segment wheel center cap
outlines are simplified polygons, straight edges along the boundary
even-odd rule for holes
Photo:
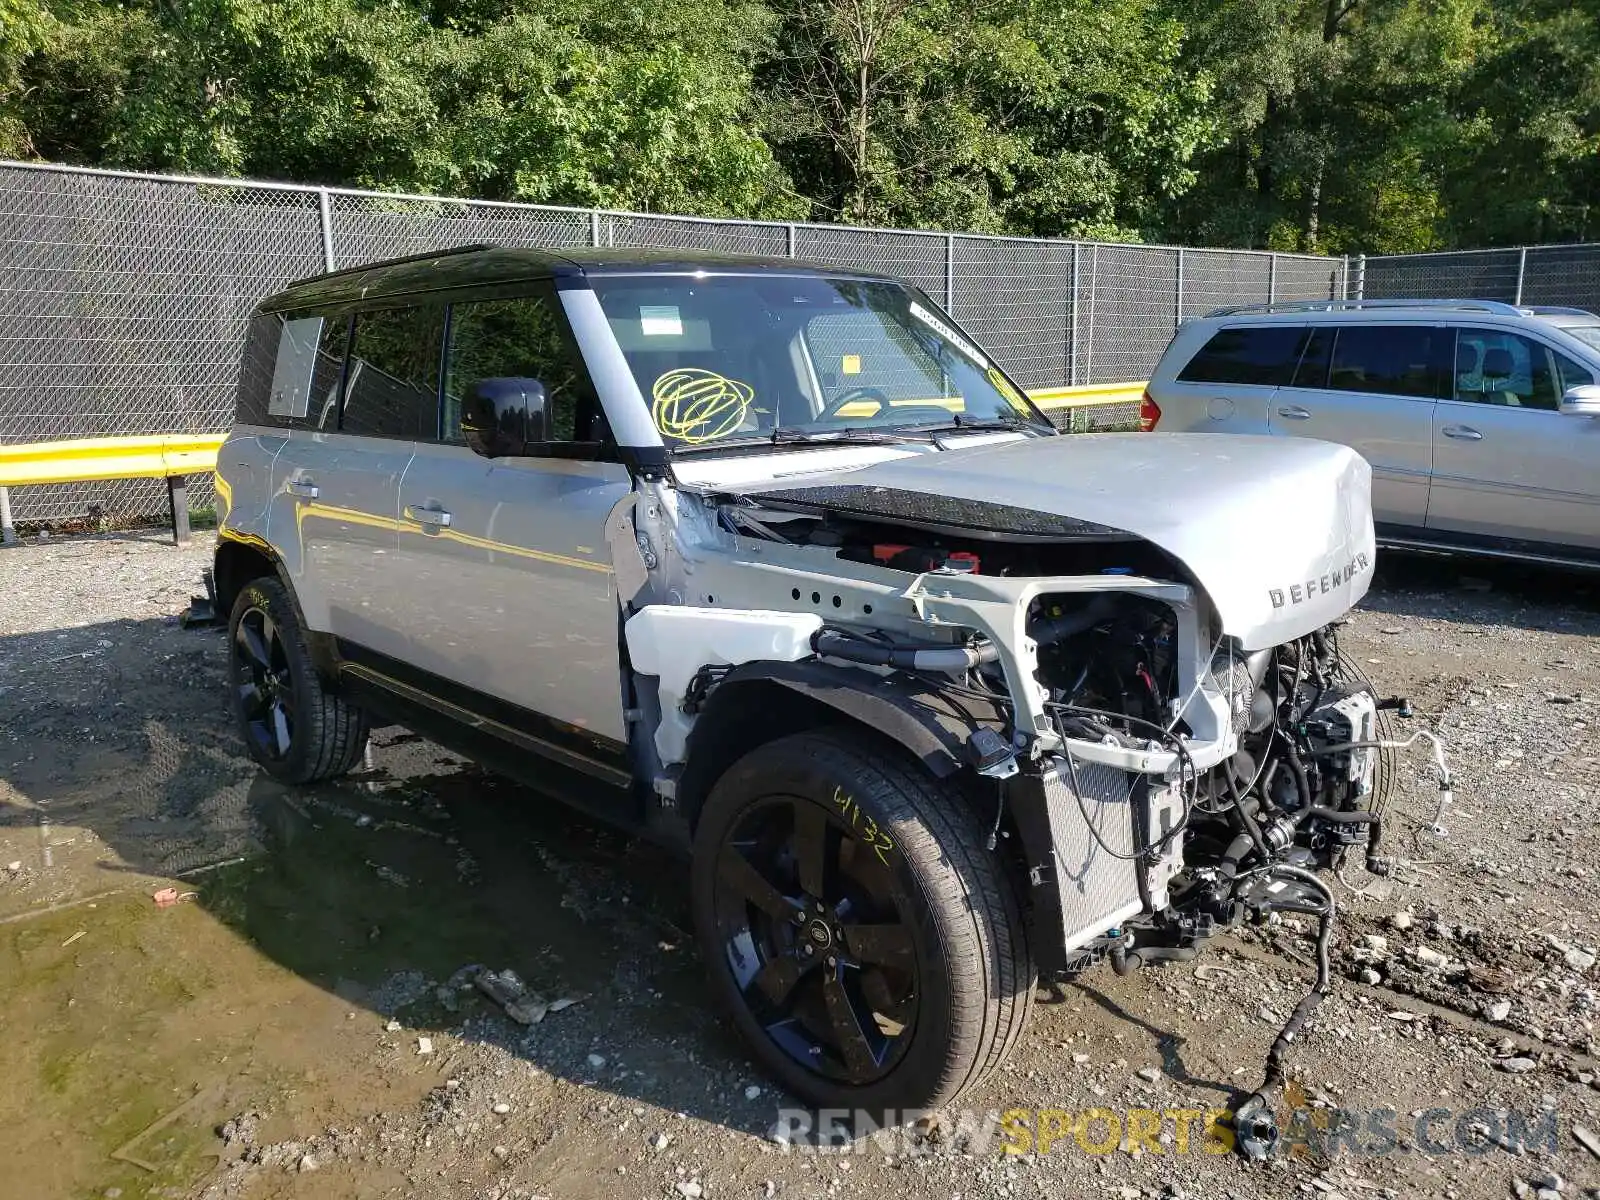
[[[810,942],[819,949],[825,949],[832,945],[833,939],[832,931],[826,922],[819,919],[811,921],[807,929],[807,936]]]

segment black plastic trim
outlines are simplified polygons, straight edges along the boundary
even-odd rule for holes
[[[467,687],[343,639],[336,639],[337,669],[341,684],[349,682],[360,690],[381,689],[410,706],[420,706],[477,733],[485,734],[620,787],[632,787],[633,774],[624,744]]]
[[[1600,570],[1600,550],[1529,540],[1508,538],[1388,523],[1378,523],[1376,527],[1377,540],[1381,546],[1432,553],[1447,553],[1509,560],[1583,570]]]

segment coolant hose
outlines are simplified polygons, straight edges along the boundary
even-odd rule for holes
[[[1187,962],[1198,956],[1201,947],[1195,946],[1177,947],[1149,946],[1130,949],[1119,946],[1110,951],[1109,959],[1115,973],[1123,977],[1155,961]]]
[[[853,635],[841,630],[824,628],[812,636],[812,648],[817,654],[870,666],[886,666],[906,670],[945,672],[961,672],[998,659],[998,646],[988,641],[968,646],[956,646],[944,643],[886,643]]]
[[[1029,629],[1029,633],[1039,645],[1044,646],[1084,632],[1115,614],[1119,597],[1106,592],[1092,598],[1081,610],[1050,618],[1042,618],[1035,621]]]

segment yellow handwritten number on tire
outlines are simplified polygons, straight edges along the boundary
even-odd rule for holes
[[[653,418],[658,429],[664,436],[692,445],[714,441],[739,430],[748,415],[754,392],[749,385],[701,368],[677,368],[660,374],[652,386]]]

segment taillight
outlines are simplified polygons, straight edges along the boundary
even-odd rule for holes
[[[1139,429],[1143,432],[1150,432],[1155,429],[1162,415],[1159,407],[1146,390],[1141,397],[1139,408]]]

